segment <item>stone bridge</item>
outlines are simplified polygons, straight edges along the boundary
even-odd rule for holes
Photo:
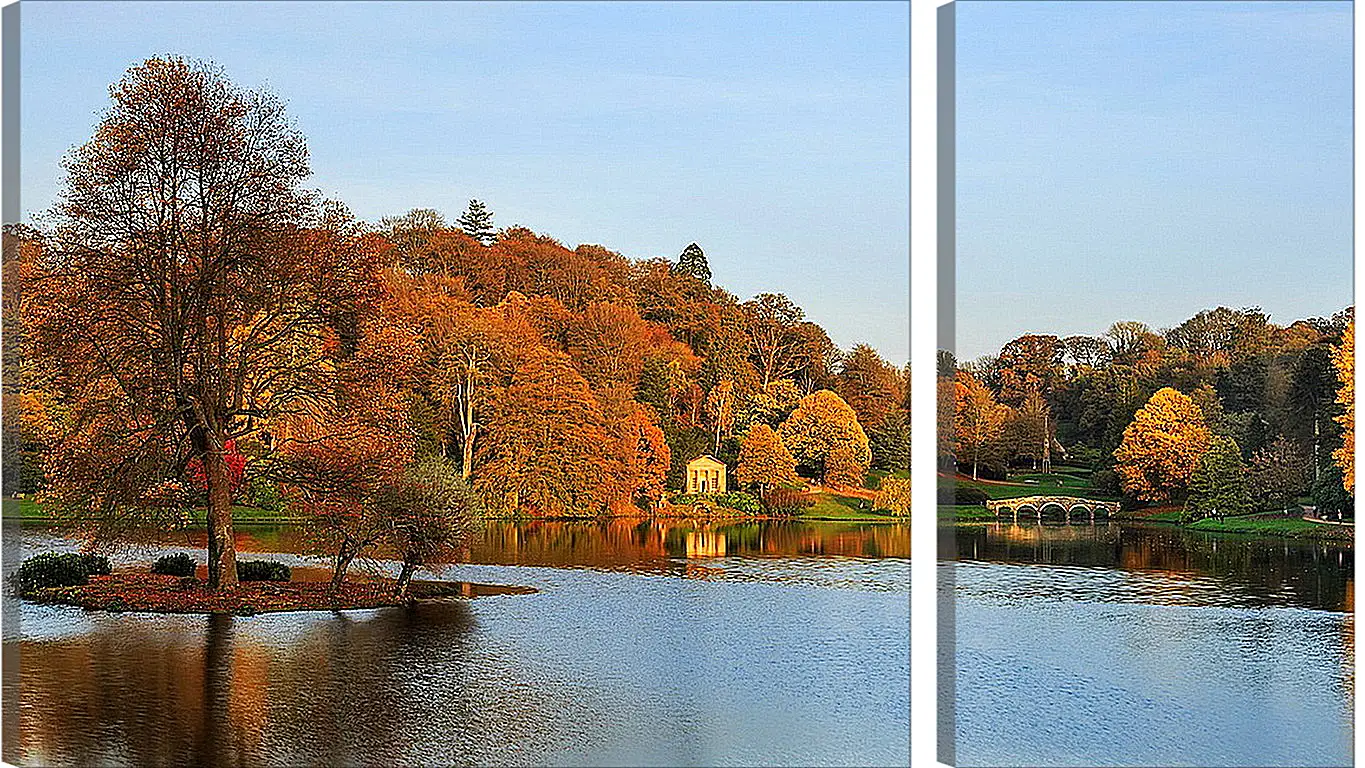
[[[1048,516],[1059,517],[1067,521],[1077,516],[1087,516],[1092,523],[1098,515],[1111,517],[1119,511],[1120,506],[1118,502],[1105,502],[1076,497],[1045,495],[1038,495],[1016,498],[986,500],[986,509],[998,517],[1011,516],[1017,522],[1021,514],[1041,520]]]

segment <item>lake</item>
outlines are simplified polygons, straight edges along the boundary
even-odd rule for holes
[[[907,765],[909,758],[909,527],[895,524],[768,522],[733,525],[614,521],[603,523],[489,523],[475,540],[469,562],[441,570],[438,578],[534,587],[535,594],[501,595],[388,609],[217,617],[106,613],[26,603],[6,616],[6,675],[18,661],[19,687],[6,686],[4,758],[16,764],[531,765]],[[296,528],[251,526],[238,532],[240,555],[308,566]],[[6,521],[6,564],[39,551],[72,548],[72,543],[39,526]],[[115,566],[149,562],[157,553],[138,549],[114,556]],[[201,545],[203,532],[191,532],[181,545]],[[396,572],[383,561],[368,568]]]
[[[940,714],[940,743],[951,737],[959,766],[1334,766],[1351,764],[1353,685],[1353,551],[1348,543],[1272,540],[1197,533],[1159,526],[985,524],[940,527],[940,553],[957,553],[958,563],[939,562],[940,593],[954,595],[951,608],[939,608],[955,641],[955,709]]]

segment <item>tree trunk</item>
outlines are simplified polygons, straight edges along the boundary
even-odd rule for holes
[[[472,466],[474,453],[473,432],[472,431],[463,439],[462,452],[462,478],[467,482],[472,472]]]
[[[975,457],[973,459],[973,470],[972,477],[975,482],[978,478],[978,463]]]
[[[212,440],[203,457],[208,490],[207,527],[208,571],[209,589],[234,590],[238,584],[231,504],[232,500],[228,465],[222,455],[222,440]]]
[[[350,564],[356,555],[355,547],[349,541],[343,543],[339,549],[334,562],[334,573],[331,582],[332,589],[335,591],[339,589],[343,581]]]
[[[414,570],[414,564],[406,560],[402,566],[398,580],[397,587],[397,594],[400,600],[406,598],[412,574]]]
[[[474,452],[474,438],[478,427],[473,418],[475,377],[474,371],[472,367],[466,370],[463,402],[459,404],[461,409],[462,443],[462,479],[468,482],[471,475]]]

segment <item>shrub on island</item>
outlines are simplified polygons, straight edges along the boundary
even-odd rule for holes
[[[109,574],[109,562],[105,557],[72,553],[44,553],[24,561],[13,577],[14,584],[20,594],[28,594],[38,588],[79,586],[87,584],[90,574],[105,575]]]
[[[193,576],[197,566],[193,558],[184,552],[178,554],[162,556],[155,561],[151,569],[153,574],[183,577]]]
[[[291,569],[284,564],[271,561],[256,560],[254,561],[238,561],[237,566],[238,577],[240,581],[273,581],[286,582],[291,580]]]

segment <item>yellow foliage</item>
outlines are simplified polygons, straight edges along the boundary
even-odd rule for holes
[[[1332,357],[1340,384],[1336,400],[1343,408],[1343,413],[1335,418],[1343,426],[1343,445],[1332,453],[1343,474],[1343,485],[1348,492],[1354,494],[1354,320],[1352,319],[1344,331],[1341,345],[1334,350]]]
[[[850,485],[861,486],[861,479],[872,461],[868,439],[853,410],[845,401],[832,391],[821,390],[801,398],[795,412],[779,427],[782,441],[798,460],[825,467],[824,481],[828,484],[838,486]],[[856,482],[850,480],[855,474],[859,477]]]
[[[888,511],[898,516],[909,516],[911,511],[912,480],[908,478],[885,477],[881,482],[873,498],[873,510],[883,510]]]
[[[795,460],[772,428],[762,422],[751,426],[742,443],[735,475],[736,482],[742,487],[757,487],[761,493],[778,486],[799,484],[800,480],[795,471]]]
[[[1125,491],[1142,500],[1161,502],[1183,497],[1188,487],[1190,479],[1210,441],[1210,434],[1200,408],[1187,396],[1169,387],[1157,391],[1138,412],[1125,430],[1121,444],[1114,452],[1115,468]]]

